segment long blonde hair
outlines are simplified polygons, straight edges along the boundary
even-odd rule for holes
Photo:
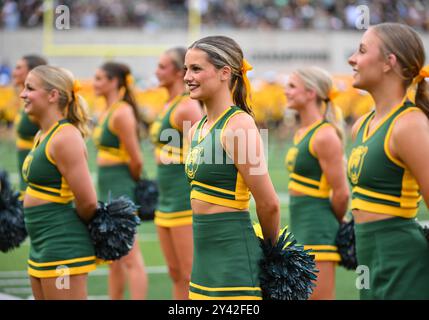
[[[59,93],[59,99],[58,104],[62,113],[81,133],[84,138],[89,134],[88,122],[89,124],[89,117],[87,104],[83,97],[75,92],[75,80],[73,75],[69,70],[52,66],[42,65],[35,68],[30,72],[40,79],[45,90],[50,91],[56,89]]]
[[[341,140],[343,140],[344,135],[343,122],[336,112],[335,107],[332,102],[330,97],[333,90],[333,82],[331,77],[329,73],[323,69],[318,67],[312,66],[310,67],[300,68],[293,72],[296,75],[302,80],[306,88],[315,91],[317,96],[316,101],[319,106],[325,105],[325,109],[323,116],[325,120],[332,124]]]
[[[413,79],[418,76],[425,63],[425,52],[422,40],[416,31],[407,25],[396,23],[382,23],[371,27],[381,41],[381,52],[385,57],[389,54],[395,55],[401,68],[400,76],[403,80],[403,84],[405,89],[409,88],[413,82]],[[416,91],[415,100],[416,106],[422,110],[429,119],[429,88],[427,82],[423,79],[418,82]]]

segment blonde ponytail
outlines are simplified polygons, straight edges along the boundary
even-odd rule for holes
[[[89,132],[88,124],[89,122],[89,115],[86,102],[77,92],[81,88],[78,82],[74,80],[73,74],[67,69],[44,65],[34,68],[31,72],[41,79],[44,87],[47,91],[56,90],[58,91],[59,95],[58,105],[64,116],[72,124],[80,131],[83,137],[87,136]]]
[[[325,102],[325,106],[324,119],[332,125],[336,131],[338,136],[339,136],[340,140],[344,142],[344,121],[342,113],[340,109],[335,107],[330,98],[328,98]]]
[[[72,99],[67,108],[67,112],[66,117],[81,133],[84,138],[88,136],[90,132],[89,125],[90,118],[87,104],[84,98],[80,95],[73,93],[72,95]]]
[[[325,120],[331,124],[335,129],[340,139],[343,141],[344,137],[344,131],[343,118],[341,112],[337,113],[337,109],[333,104],[333,100],[338,95],[338,91],[333,86],[332,78],[328,72],[318,67],[312,66],[313,67],[300,68],[294,72],[303,82],[306,88],[316,91],[317,101],[321,108],[321,112]]]

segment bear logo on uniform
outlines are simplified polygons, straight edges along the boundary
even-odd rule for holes
[[[202,156],[203,156],[203,151],[205,150],[201,147],[198,146],[194,148],[189,153],[187,157],[185,168],[186,173],[189,179],[194,179]]]
[[[351,155],[348,162],[348,174],[352,184],[357,184],[360,176],[363,165],[364,159],[368,151],[368,147],[366,146],[360,146],[358,147],[353,149],[351,153]]]
[[[293,148],[290,148],[286,156],[285,162],[287,170],[291,173],[294,172],[296,161],[299,149],[295,147],[291,147]]]

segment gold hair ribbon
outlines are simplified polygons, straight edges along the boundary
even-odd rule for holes
[[[252,65],[245,59],[243,59],[242,63],[242,67],[241,69],[243,80],[246,90],[246,102],[249,107],[251,107],[250,106],[251,98],[250,100],[251,94],[251,87],[250,82],[247,76],[247,72],[253,69]]]
[[[73,93],[75,94],[82,89],[82,85],[81,84],[78,80],[74,80],[73,85]]]
[[[328,97],[331,102],[340,95],[340,91],[334,87],[333,86],[329,92]]]
[[[426,65],[420,70],[418,75],[413,79],[413,84],[417,84],[423,80],[427,77],[429,77],[429,65]]]
[[[131,87],[134,85],[134,77],[130,74],[129,73],[126,77],[125,82],[126,80],[126,86],[130,88]]]
[[[418,75],[413,79],[412,84],[409,88],[408,86],[407,92],[406,94],[408,99],[413,102],[415,102],[416,89],[416,85],[417,85],[426,78],[429,77],[429,65],[427,65],[422,68],[422,70],[421,68]]]

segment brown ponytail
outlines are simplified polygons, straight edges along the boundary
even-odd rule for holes
[[[251,108],[248,104],[247,99],[248,94],[247,89],[244,83],[242,75],[235,75],[234,74],[233,79],[235,78],[234,84],[233,97],[234,104],[238,106],[247,113],[253,116],[254,116],[253,112]]]
[[[407,25],[396,23],[382,23],[371,27],[381,41],[381,51],[383,55],[394,54],[400,67],[399,75],[403,80],[404,88],[409,90],[415,82],[414,80],[419,74],[424,67],[425,59],[425,51],[423,43],[418,33],[413,29]],[[415,102],[416,106],[421,109],[429,119],[429,100],[428,85],[422,76],[416,88]]]
[[[232,69],[232,74],[230,84],[230,88],[232,92],[233,100],[234,104],[241,108],[245,112],[253,116],[253,113],[251,107],[247,101],[248,94],[250,93],[246,87],[244,78],[245,76],[246,69],[244,65],[243,52],[239,45],[231,38],[224,36],[209,36],[196,41],[188,49],[196,48],[207,53],[209,61],[218,69],[228,66]]]
[[[420,108],[425,114],[429,119],[429,86],[425,79],[423,79],[418,83],[416,92],[415,101],[416,106]]]
[[[135,118],[138,124],[141,122],[140,117],[138,106],[136,101],[135,96],[132,90],[132,84],[128,82],[131,77],[131,73],[130,68],[126,65],[121,63],[113,62],[107,62],[102,65],[101,69],[106,72],[107,77],[110,79],[116,78],[118,81],[118,90],[123,91],[123,95],[122,100],[128,104],[132,107]]]

